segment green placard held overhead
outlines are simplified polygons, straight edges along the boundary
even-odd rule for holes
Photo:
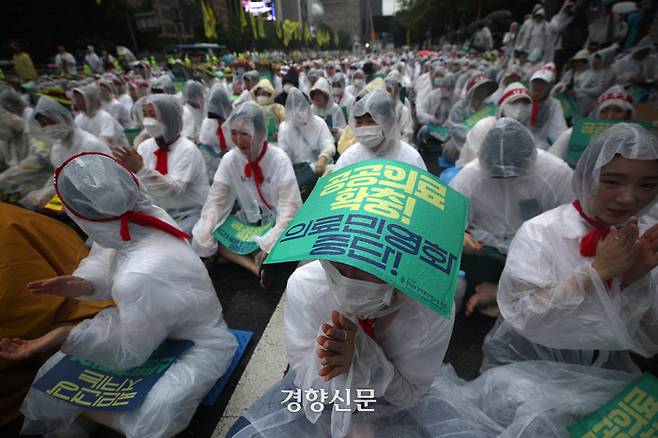
[[[353,164],[320,179],[301,209],[274,246],[265,263],[276,263],[302,260],[325,259],[354,266],[380,278],[415,300],[447,318],[451,316],[467,220],[468,200],[444,184],[430,173],[408,164],[390,160],[376,159]]]

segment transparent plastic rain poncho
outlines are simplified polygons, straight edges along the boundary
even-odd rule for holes
[[[268,252],[293,218],[301,206],[301,198],[291,161],[281,149],[268,145],[266,153],[258,161],[264,177],[259,194],[253,173],[248,178],[245,174],[245,169],[248,163],[258,160],[266,141],[267,133],[263,111],[255,102],[246,102],[234,110],[229,118],[223,125],[224,135],[232,149],[221,160],[199,220],[194,227],[192,246],[201,257],[211,256],[217,251],[218,243],[212,235],[215,228],[223,223],[231,213],[237,200],[239,207],[238,216],[243,222],[253,224],[275,222],[274,227],[263,236],[255,239],[262,251]],[[240,151],[231,139],[231,130],[248,133],[251,137],[251,144],[248,157]]]
[[[157,160],[155,153],[159,147],[155,139],[151,138],[140,144],[137,149],[143,160],[144,166],[137,174],[140,180],[145,186],[157,205],[165,209],[186,232],[190,232],[199,217],[201,208],[208,193],[209,186],[205,164],[201,151],[188,139],[179,135],[182,129],[182,109],[178,101],[174,96],[166,95],[152,95],[145,98],[144,104],[153,103],[159,121],[165,125],[165,132],[164,139],[168,149],[168,171],[165,176],[155,169]]]
[[[131,126],[130,111],[122,104],[119,101],[116,97],[116,88],[110,79],[99,80],[98,82],[103,109],[109,113],[114,119],[120,123],[123,128],[127,128]]]
[[[293,164],[302,163],[315,163],[322,154],[331,162],[335,154],[335,147],[333,137],[325,122],[319,117],[312,114],[310,103],[304,94],[297,88],[292,88],[288,93],[285,109],[286,121],[282,123],[280,127],[277,145],[287,153]]]
[[[50,147],[44,142],[30,136],[27,131],[27,124],[21,117],[0,107],[0,195],[16,193],[24,197],[32,191],[43,187],[52,175],[52,167],[49,159]]]
[[[69,215],[95,242],[88,257],[83,260],[73,274],[93,283],[93,294],[81,298],[92,300],[114,299],[116,306],[105,310],[75,326],[57,352],[42,366],[37,375],[37,380],[62,359],[65,354],[93,361],[111,369],[122,370],[143,364],[155,349],[167,338],[192,340],[195,344],[175,362],[154,385],[139,408],[132,412],[111,412],[111,425],[127,437],[173,436],[187,426],[201,400],[227,368],[238,344],[223,320],[222,309],[206,269],[202,262],[184,241],[158,229],[129,223],[130,241],[122,241],[119,216],[129,211],[144,213],[175,227],[174,221],[161,209],[154,205],[132,174],[109,156],[91,154],[77,157],[65,165],[58,176],[58,191]],[[55,399],[36,389],[30,389],[21,409],[25,419],[22,433],[52,436],[74,436],[87,435],[82,426],[76,420],[83,411],[77,407]],[[80,214],[92,219],[116,219],[103,222],[81,219]]]
[[[468,129],[464,124],[465,119],[479,108],[473,108],[473,102],[480,99],[481,105],[485,105],[485,99],[493,93],[496,89],[496,83],[490,79],[486,79],[472,84],[470,83],[478,77],[484,74],[480,72],[474,71],[467,82],[466,96],[458,100],[453,106],[450,111],[447,123],[451,135],[458,148],[461,148],[465,142]]]
[[[619,85],[614,85],[605,91],[597,100],[591,114],[589,116],[595,118],[601,118],[601,114],[602,110],[609,106],[613,105],[624,109],[627,113],[627,120],[632,120],[635,116],[635,109],[625,89]],[[565,160],[573,128],[570,127],[560,135],[556,141],[551,146],[548,150],[548,152]]]
[[[338,140],[344,129],[347,125],[344,115],[340,107],[334,102],[330,83],[325,78],[320,77],[312,87],[309,93],[309,96],[312,100],[313,93],[320,92],[326,96],[327,100],[326,106],[322,108],[318,107],[314,104],[312,106],[312,113],[324,119],[329,124],[329,118],[331,118],[332,128],[335,128],[339,131],[334,135],[334,139]]]
[[[215,154],[211,154],[204,152],[203,154],[206,165],[209,181],[212,182],[222,156],[226,152],[221,149],[218,133],[218,128],[220,129],[220,121],[215,117],[220,117],[222,123],[229,117],[233,108],[230,102],[226,88],[222,85],[218,84],[211,89],[207,104],[207,110],[208,116],[202,121],[199,137],[199,143],[210,147]],[[227,148],[229,143],[226,143]]]
[[[547,150],[559,137],[562,133],[568,129],[561,104],[558,100],[552,97],[548,96],[544,100],[540,101],[538,110],[536,123],[533,126],[531,122],[531,131],[535,139],[538,149]]]
[[[408,143],[412,141],[414,128],[413,121],[410,110],[400,100],[400,84],[398,80],[390,78],[386,78],[385,81],[387,88],[391,88],[392,92],[391,97],[396,106],[395,110],[396,110],[398,126],[400,131],[401,139]]]
[[[92,134],[79,128],[73,119],[71,112],[66,108],[51,98],[43,95],[38,101],[29,122],[30,132],[37,140],[46,142],[50,147],[50,153],[49,160],[52,168],[56,168],[71,156],[84,152],[97,152],[111,154],[111,150],[103,141]],[[31,191],[19,203],[29,208],[36,208],[41,207],[55,195],[52,179],[48,178],[41,189]],[[36,119],[36,115],[42,115],[53,121],[64,130],[68,132],[67,136],[61,140],[50,137]]]
[[[272,117],[276,120],[277,125],[281,123],[285,118],[285,113],[283,105],[275,103],[276,92],[270,81],[267,79],[262,79],[252,88],[251,93],[252,101],[260,106],[266,119]],[[257,99],[256,92],[259,90],[263,90],[269,93],[269,97],[265,103],[257,103]]]
[[[426,94],[417,96],[416,111],[416,115],[418,122],[422,125],[426,125],[432,123],[439,125],[443,125],[447,121],[451,106],[453,102],[453,91],[457,77],[453,73],[448,73],[440,82],[439,86]]]
[[[478,121],[468,132],[465,143],[455,164],[456,167],[463,167],[470,162],[478,158],[480,148],[485,138],[489,131],[494,125],[496,121],[496,117],[490,116],[491,117],[486,117]]]
[[[318,345],[316,337],[321,334],[321,324],[331,321],[331,311],[337,310],[355,322],[357,318],[349,314],[337,299],[332,284],[347,288],[357,302],[362,288],[388,289],[388,284],[375,285],[365,281],[346,279],[329,262],[315,261],[297,269],[289,279],[286,291],[286,303],[284,319],[290,372],[243,414],[253,424],[235,437],[250,437],[260,431],[266,437],[300,436],[307,437],[344,437],[352,427],[353,436],[375,436],[358,434],[360,423],[385,424],[396,414],[414,416],[413,407],[426,393],[437,374],[450,340],[454,318],[444,318],[400,292],[394,294],[389,307],[382,308],[371,315],[378,315],[373,339],[360,329],[356,332],[354,357],[349,371],[327,382],[317,374],[321,366],[316,353]],[[326,391],[332,398],[337,390],[343,398],[349,387],[353,398],[357,389],[372,389],[377,400],[374,413],[362,412],[335,412],[330,404],[325,405],[322,413],[313,411],[309,401],[304,399],[302,409],[297,413],[289,413],[283,403],[286,395],[280,390],[300,388],[303,394],[311,388]],[[351,410],[356,410],[352,401]]]
[[[479,150],[478,159],[467,164],[451,182],[450,186],[470,199],[468,232],[487,246],[495,248],[503,253],[507,253],[511,241],[520,226],[526,221],[537,215],[573,200],[573,191],[570,185],[572,170],[560,159],[536,149],[531,135],[527,128],[513,119],[503,118],[496,121],[486,135]]]
[[[183,98],[184,102],[182,120],[183,118],[183,128],[180,135],[193,141],[198,142],[200,130],[205,114],[205,87],[200,83],[189,79],[185,84],[183,91]]]
[[[25,111],[28,106],[27,102],[15,91],[11,88],[7,87],[0,91],[0,106],[9,111],[21,117],[25,116]]]
[[[355,101],[355,97],[346,90],[346,79],[343,73],[337,72],[333,77],[332,89],[334,83],[339,83],[342,89],[343,89],[343,93],[339,101],[335,101],[341,108],[345,116],[346,113],[349,118],[349,113]]]
[[[637,372],[636,368],[627,352],[631,351],[648,358],[658,353],[658,297],[656,293],[656,269],[635,283],[622,287],[620,279],[614,279],[608,286],[590,265],[594,258],[580,255],[580,240],[592,229],[570,203],[543,214],[525,223],[519,230],[509,250],[506,266],[499,283],[498,302],[502,316],[485,341],[485,364],[499,364],[513,361],[541,359],[617,368]],[[591,206],[598,189],[598,181],[601,169],[617,155],[634,160],[658,160],[658,142],[655,137],[637,125],[622,123],[609,128],[590,144],[579,161],[573,176],[573,184],[576,196],[588,216],[593,217]],[[640,216],[650,208],[655,200],[639,212]],[[640,234],[647,229],[641,224]]]
[[[158,93],[174,95],[176,94],[176,90],[171,77],[167,75],[163,75],[153,80],[150,85],[149,94],[160,94]]]
[[[102,109],[102,105],[100,97],[100,88],[95,84],[90,84],[77,88],[73,89],[73,93],[79,93],[83,96],[85,103],[85,111],[78,113],[75,119],[76,124],[82,129],[96,136],[105,142],[112,149],[119,147],[128,147],[129,143],[125,135],[121,124],[106,111]]]
[[[655,81],[658,77],[658,60],[654,52],[655,47],[650,36],[647,35],[636,44],[627,55],[617,60],[612,67],[615,74],[615,81],[623,86],[632,85],[634,81],[643,76],[650,81]],[[632,56],[637,52],[649,49],[650,53],[641,60],[636,59]]]
[[[426,169],[424,162],[418,152],[408,144],[400,140],[400,132],[398,126],[394,103],[388,93],[382,89],[375,89],[356,102],[350,115],[349,127],[353,133],[356,128],[356,118],[369,114],[382,130],[384,135],[384,140],[376,152],[358,143],[353,145],[344,151],[336,163],[334,169],[339,169],[354,163],[375,158],[382,158],[400,161],[416,166],[422,169]]]

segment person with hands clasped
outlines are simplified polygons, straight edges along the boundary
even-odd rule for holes
[[[658,353],[658,224],[650,228],[638,224],[638,220],[652,208],[658,195],[658,139],[636,124],[620,123],[609,128],[588,146],[576,167],[572,181],[577,200],[544,213],[526,222],[519,230],[511,244],[506,265],[499,283],[498,300],[501,316],[487,337],[483,348],[485,357],[484,368],[522,360],[547,360],[616,369],[637,373],[639,369],[631,359],[629,352],[649,358]]]

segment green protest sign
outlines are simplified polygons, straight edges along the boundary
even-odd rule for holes
[[[621,393],[595,412],[579,422],[568,427],[568,432],[572,438],[632,437],[651,438],[658,436],[658,379],[649,373],[644,373],[641,377],[634,381]]]
[[[242,255],[249,254],[255,251],[259,248],[257,243],[252,240],[252,238],[262,236],[273,227],[273,223],[259,226],[254,226],[246,224],[241,221],[235,216],[230,216],[227,220],[213,231],[213,235],[218,242],[233,252]]]
[[[479,109],[467,117],[464,121],[464,125],[470,130],[477,122],[486,117],[492,116],[496,116],[496,106],[492,101]]]
[[[449,132],[448,128],[438,125],[432,123],[427,125],[429,135],[438,140],[443,142],[447,141],[449,136]]]
[[[181,92],[183,91],[186,80],[181,78],[174,78],[173,81],[172,81],[175,88],[176,92]]]
[[[569,142],[565,159],[571,166],[575,166],[578,160],[587,146],[597,138],[603,131],[616,124],[622,122],[629,122],[624,120],[586,118],[577,118],[572,129],[572,133]],[[651,123],[647,121],[631,121],[631,123],[636,123],[647,129],[651,129]]]
[[[276,141],[276,134],[278,130],[278,123],[275,117],[270,116],[266,116],[266,123],[268,138],[268,142],[271,143],[275,143]]]
[[[139,128],[126,128],[125,130],[124,128],[124,133],[130,145],[132,145],[134,141],[134,140],[141,131]]]
[[[430,173],[408,164],[391,160],[376,159],[353,164],[320,179],[299,212],[278,240],[265,262],[274,263],[313,259],[324,259],[348,264],[370,273],[385,281],[419,302],[447,318],[451,315],[467,220],[468,200],[444,184]]]
[[[556,95],[556,99],[560,102],[563,112],[565,119],[569,119],[574,117],[578,115],[580,111],[579,106],[575,98],[564,93],[560,93]]]

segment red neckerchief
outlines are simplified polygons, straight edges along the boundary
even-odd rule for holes
[[[260,161],[267,152],[268,143],[266,140],[263,145],[262,149],[259,155],[256,159],[252,161],[248,161],[244,169],[244,175],[249,178],[253,174],[258,194],[265,205],[268,209],[272,209],[261,192],[260,186],[261,186],[264,180],[264,176],[261,168],[259,164]]]
[[[359,318],[358,321],[360,326],[366,335],[374,339],[374,330],[376,322],[376,318],[364,319]]]
[[[596,254],[599,241],[606,238],[610,231],[610,227],[608,227],[596,220],[588,216],[583,210],[579,200],[575,200],[573,205],[585,222],[586,222],[595,229],[590,231],[581,239],[580,246],[580,254],[585,257],[594,257]]]
[[[541,102],[543,102],[548,96],[548,95],[543,98],[539,100],[532,99],[532,110],[531,114],[530,125],[531,127],[535,127],[537,122],[540,106]]]
[[[168,158],[169,146],[178,140],[179,136],[170,143],[164,146],[160,146],[157,142],[158,148],[153,152],[156,157],[156,161],[155,170],[156,170],[163,175],[167,175],[168,171]]]
[[[221,151],[224,152],[227,150],[227,146],[225,138],[223,133],[222,126],[222,125],[218,123],[218,126],[216,131],[216,135],[218,139]]]
[[[191,239],[191,236],[174,226],[160,219],[142,212],[130,210],[116,217],[102,218],[103,219],[85,217],[66,204],[65,198],[62,197],[58,189],[58,177],[64,167],[74,159],[84,155],[101,155],[114,160],[120,165],[129,171],[136,185],[139,186],[138,180],[133,173],[128,170],[123,163],[106,154],[84,152],[71,157],[62,164],[55,172],[54,188],[61,201],[72,214],[82,219],[93,222],[108,222],[116,220],[120,220],[120,236],[123,241],[127,241],[131,240],[129,226],[129,222],[142,226],[155,228],[180,239]]]

